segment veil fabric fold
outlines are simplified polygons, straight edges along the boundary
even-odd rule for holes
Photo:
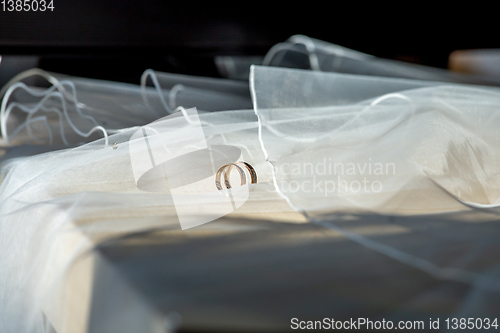
[[[479,295],[467,300],[469,308],[486,315],[498,310],[500,290],[499,250],[500,178],[499,89],[453,83],[442,73],[375,60],[370,56],[297,35],[286,45],[263,61],[272,65],[290,60],[283,52],[298,49],[315,71],[264,66],[252,66],[249,83],[177,75],[146,70],[139,86],[38,72],[48,83],[42,87],[19,82],[9,85],[2,103],[1,120],[3,139],[12,145],[0,161],[0,272],[0,297],[0,326],[8,332],[45,332],[45,317],[69,319],[69,300],[62,285],[76,263],[92,255],[96,246],[110,240],[156,230],[181,230],[170,187],[159,193],[143,191],[138,186],[131,155],[138,131],[151,134],[152,142],[189,143],[193,128],[186,116],[186,108],[197,107],[207,145],[229,145],[241,152],[238,159],[251,164],[258,174],[258,183],[248,185],[249,197],[234,214],[266,214],[287,209],[302,214],[307,222],[339,232],[344,237],[364,247],[442,280],[466,285]],[[199,193],[218,193],[212,175],[180,193],[183,203],[193,215],[200,214],[200,206],[211,206],[211,201],[196,202]],[[359,68],[361,73],[381,76],[355,75],[330,72],[350,72],[352,68]],[[230,226],[214,223],[219,230],[229,230]],[[71,330],[64,322],[59,333]]]
[[[500,91],[495,88],[483,88],[445,83],[416,81],[253,66],[251,74],[251,85],[255,110],[260,122],[259,136],[266,159],[272,165],[275,187],[292,207],[301,212],[312,222],[340,231],[351,240],[439,278],[455,280],[489,291],[499,292],[500,277],[495,269],[500,260],[496,255],[500,244],[495,240],[499,230],[500,195],[499,148],[500,138],[498,134]]]

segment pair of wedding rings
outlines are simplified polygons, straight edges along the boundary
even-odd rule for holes
[[[230,183],[230,175],[233,167],[236,168],[240,176],[241,182],[241,186],[245,185],[247,181],[246,175],[244,171],[240,165],[241,165],[247,169],[250,175],[251,183],[257,183],[257,175],[253,167],[247,162],[241,161],[237,162],[224,165],[218,169],[215,179],[215,185],[219,191],[223,190],[221,183],[221,177],[224,176],[224,184],[227,190],[232,187]]]

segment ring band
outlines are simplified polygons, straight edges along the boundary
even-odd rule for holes
[[[228,165],[228,166],[225,170],[225,179],[228,179],[233,166],[237,166],[239,164],[245,166],[246,168],[249,172],[251,179],[251,183],[257,183],[257,175],[254,169],[249,163],[243,161],[239,161],[232,164],[233,165]]]
[[[227,189],[231,189],[231,185],[229,180],[231,171],[233,167],[236,167],[240,175],[241,181],[241,186],[246,185],[246,176],[242,168],[237,165],[239,164],[245,166],[249,173],[251,178],[251,183],[257,183],[257,175],[254,168],[248,163],[242,161],[238,161],[238,162],[227,164],[220,167],[216,174],[215,182],[216,186],[219,191],[223,189],[221,185],[221,177],[224,172],[224,183]]]
[[[245,185],[246,183],[246,177],[244,172],[242,168],[238,166],[234,163],[230,163],[232,164],[227,164],[220,167],[216,174],[216,177],[215,182],[216,186],[219,191],[223,190],[223,189],[220,182],[222,173],[224,172],[224,181],[225,185],[227,189],[231,188],[231,186],[228,177],[227,179],[227,174],[225,173],[225,169],[229,167],[231,168],[234,166],[236,167],[240,175],[241,181],[241,185]]]

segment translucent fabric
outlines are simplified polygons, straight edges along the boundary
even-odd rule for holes
[[[112,239],[156,229],[180,229],[170,189],[166,186],[163,191],[151,192],[141,190],[134,177],[133,148],[138,139],[133,136],[138,130],[150,131],[150,141],[182,144],[189,141],[191,126],[179,111],[178,117],[169,118],[144,127],[126,130],[109,137],[110,142],[115,142],[116,146],[107,146],[104,139],[74,148],[5,161],[2,168],[2,182],[0,190],[0,245],[0,271],[9,273],[0,275],[0,326],[3,332],[43,332],[42,310],[50,321],[59,318],[59,324],[70,312],[71,304],[65,303],[66,295],[62,282],[72,271],[73,264],[88,257],[95,244]],[[280,197],[273,190],[270,168],[265,163],[257,137],[258,125],[253,110],[199,114],[208,145],[229,145],[238,148],[241,152],[239,158],[251,164],[258,173],[259,184],[244,185],[249,189],[249,195],[245,206],[240,209],[254,211],[257,205],[259,212],[271,212],[277,207],[269,204],[273,198]],[[210,206],[210,202],[191,200],[198,193],[217,192],[213,176],[194,184],[179,194],[193,214],[205,214],[200,209],[202,204]],[[69,320],[57,332],[72,331],[66,326],[75,324]]]
[[[142,76],[141,81],[141,87],[151,86],[155,87],[164,106],[171,114],[179,105],[187,109],[195,107],[200,111],[216,111],[227,110],[252,109],[252,103],[250,97],[248,83],[234,80],[199,77],[158,72],[151,70],[146,70]]]
[[[34,69],[21,74],[5,87],[1,107],[1,126],[3,139],[10,145],[16,145],[25,143],[44,144],[76,144],[101,138],[127,127],[143,125],[153,121],[167,114],[153,88],[143,92],[139,86],[129,84],[73,77],[43,71],[38,69]],[[34,77],[41,80],[42,84],[34,86],[27,85],[23,81]],[[143,100],[143,96],[147,96],[150,102],[147,107]]]
[[[500,138],[498,134],[500,93],[496,88],[482,89],[472,86],[457,85],[254,66],[251,73],[251,86],[255,108],[261,126],[259,135],[266,158],[273,165],[275,186],[292,207],[304,213],[311,221],[342,231],[345,236],[370,248],[441,278],[456,280],[489,290],[500,291],[499,258],[495,255],[500,249],[496,238],[500,227],[497,215],[500,211],[500,150]],[[388,237],[391,233],[402,234],[397,237]]]
[[[251,65],[261,65],[264,57],[256,56],[217,56],[215,59],[215,63],[221,76],[231,79],[248,81],[250,70]]]
[[[275,45],[267,54],[262,65],[318,70],[319,71],[334,72],[352,74],[367,75],[437,81],[490,85],[499,86],[500,81],[494,78],[460,74],[436,68],[380,58],[356,51],[337,45],[301,35],[291,36],[288,41]]]
[[[255,66],[249,79],[254,110],[244,110],[198,113],[207,146],[225,145],[237,148],[240,153],[238,159],[251,163],[258,175],[258,184],[247,184],[248,198],[238,211],[253,214],[264,214],[284,210],[276,204],[280,200],[318,226],[335,230],[356,243],[440,279],[473,287],[461,314],[485,316],[498,313],[500,276],[498,250],[500,175],[498,171],[500,139],[498,133],[500,93],[496,88],[484,88],[435,82],[361,76]],[[9,147],[0,163],[0,271],[9,273],[0,275],[0,328],[7,333],[46,332],[46,321],[56,325],[59,333],[69,332],[88,323],[88,312],[81,311],[79,321],[73,321],[74,305],[63,282],[67,277],[90,273],[74,268],[94,254],[96,245],[154,230],[178,230],[180,238],[189,236],[181,227],[175,200],[191,215],[205,218],[216,197],[206,195],[201,202],[199,194],[218,194],[213,174],[220,165],[213,165],[212,175],[181,188],[174,201],[171,184],[157,177],[144,188],[139,179],[149,171],[138,173],[134,164],[136,149],[147,134],[150,144],[189,145],[194,134],[187,110],[173,111],[194,101],[209,111],[229,105],[246,105],[246,85],[233,82],[162,74],[146,71],[140,88],[73,78],[77,99],[65,95],[72,87],[61,89],[63,77],[51,83],[59,94],[39,105],[62,112],[60,99],[76,104],[62,119],[88,131],[96,126],[91,119],[76,123],[80,103],[93,107],[79,110],[106,130],[108,136],[77,147],[60,150],[64,143],[58,131],[59,117],[47,118],[47,123],[54,126],[52,145]],[[44,97],[32,96],[21,88],[12,92],[5,105],[19,94],[20,105],[37,106]],[[137,115],[121,122],[117,117],[113,126],[101,123],[117,112]],[[117,298],[112,311],[123,314],[128,304]],[[325,254],[304,245],[296,250],[316,254],[324,260]],[[50,135],[41,127],[35,138],[49,142]],[[137,331],[144,331],[132,317],[122,319]],[[216,224],[214,228],[231,231],[239,226]],[[144,325],[156,325],[156,310],[146,306],[154,318]],[[110,99],[113,93],[128,91],[125,98]],[[285,233],[282,242],[287,245],[297,241]],[[85,139],[76,132],[68,144]],[[125,100],[138,104],[128,113]],[[282,247],[280,254],[292,265],[295,258],[286,257]],[[21,117],[12,130],[27,122]],[[347,276],[365,283],[364,276]],[[383,272],[383,278],[392,279],[392,272]],[[345,299],[360,297],[351,293],[344,295]],[[173,115],[167,119],[160,118],[171,111]],[[291,222],[283,228],[297,229]],[[149,125],[136,126],[151,119]],[[82,88],[82,103],[78,87]]]
[[[126,128],[144,125],[174,112],[178,106],[190,107],[195,106],[199,108],[200,112],[237,109],[248,109],[252,107],[249,93],[248,84],[229,80],[192,77],[183,75],[156,73],[151,70],[145,71],[142,80],[142,86],[106,81],[66,76],[60,74],[48,73],[38,69],[34,69],[21,74],[2,90],[1,120],[2,136],[9,146],[30,143],[39,144],[57,144],[74,145],[104,137]],[[22,81],[33,77],[42,78],[44,82],[38,86],[30,86]],[[149,78],[155,84],[151,87],[147,86]]]

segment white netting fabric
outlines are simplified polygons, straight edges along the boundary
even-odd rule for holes
[[[489,290],[499,291],[499,258],[490,254],[500,250],[496,237],[499,229],[500,191],[499,113],[500,93],[498,89],[404,80],[253,66],[251,76],[251,86],[255,107],[260,123],[260,138],[267,160],[273,165],[275,186],[288,202],[312,221],[341,231],[352,240],[436,276],[468,283]],[[395,232],[399,237],[388,237]]]
[[[165,109],[171,114],[179,105],[187,109],[195,107],[200,111],[216,111],[229,110],[252,109],[252,104],[249,93],[248,83],[234,80],[198,77],[176,74],[158,72],[151,70],[146,70],[141,77],[141,88],[154,87]]]
[[[30,144],[57,144],[72,145],[95,140],[116,132],[124,128],[146,124],[166,114],[154,90],[141,91],[139,87],[134,85],[66,76],[47,72],[37,69],[24,72],[10,84],[5,86],[1,107],[1,115],[2,137],[9,145]],[[39,79],[43,84],[32,86],[28,85],[22,81],[34,77]],[[149,107],[144,106],[143,95],[148,96],[151,100]]]
[[[141,81],[142,86],[106,81],[68,76],[46,72],[38,69],[33,69],[21,74],[3,89],[0,120],[3,139],[10,145],[29,144],[54,144],[73,145],[92,141],[134,126],[141,126],[174,112],[179,105],[186,108],[197,107],[200,112],[227,110],[250,109],[252,106],[249,94],[248,84],[235,81],[195,77],[155,72],[151,70],[145,71]],[[35,77],[41,79],[42,85],[30,86],[22,81]]]
[[[498,113],[500,94],[497,89],[430,82],[261,67],[253,67],[250,79],[254,110],[246,110],[200,113],[200,120],[208,143],[212,145],[231,145],[241,150],[241,158],[257,170],[260,183],[249,185],[248,204],[242,208],[264,213],[275,209],[266,204],[280,195],[294,208],[313,222],[338,231],[355,242],[440,278],[466,283],[485,293],[469,302],[483,314],[498,310],[499,261],[492,253],[498,253],[498,220],[500,191]],[[53,75],[47,76],[53,88],[13,87],[2,109],[2,123],[11,144],[42,143],[37,148],[13,147],[2,161],[0,196],[0,271],[10,274],[0,274],[0,325],[7,332],[43,332],[42,310],[47,316],[65,318],[64,291],[59,290],[60,284],[76,260],[86,256],[98,242],[158,228],[180,229],[170,191],[151,193],[138,190],[130,155],[134,135],[139,129],[154,136],[155,142],[182,143],[190,137],[191,128],[184,109],[173,117],[149,124],[180,107],[196,106],[205,111],[250,107],[246,83],[179,76],[146,71],[140,86],[129,85]],[[195,215],[201,202],[191,201],[193,193],[215,191],[214,178],[209,178],[181,194],[184,203]],[[64,144],[77,144],[85,140],[94,141],[74,148],[57,151]],[[29,157],[14,158],[42,151],[50,152]],[[87,137],[80,135],[97,129]]]
[[[423,80],[492,85],[496,86],[500,85],[500,81],[493,78],[482,77],[462,74],[431,67],[398,61],[379,58],[344,47],[302,35],[294,35],[285,42],[277,44],[268,52],[262,65],[307,69],[318,71],[333,72],[353,74],[403,78]]]
[[[61,283],[70,272],[75,261],[84,259],[97,244],[108,239],[156,229],[181,229],[169,188],[159,193],[142,191],[137,187],[131,155],[131,148],[137,140],[133,135],[139,130],[150,131],[149,144],[165,142],[181,145],[189,140],[192,128],[179,111],[176,116],[143,127],[125,130],[108,138],[117,145],[108,146],[103,138],[78,147],[27,157],[10,159],[3,162],[0,194],[0,245],[0,270],[9,274],[0,274],[0,326],[3,332],[44,332],[42,312],[50,318],[65,318],[70,305],[65,303],[65,290],[61,290]],[[265,162],[257,138],[258,126],[253,109],[200,114],[200,118],[208,145],[229,145],[242,150],[239,158],[253,165],[259,176],[259,183],[248,185],[249,193],[247,203],[258,202],[259,210],[272,211],[275,207],[266,206],[267,201],[278,196],[273,189],[270,169]],[[217,192],[213,176],[198,182],[177,196],[193,214],[203,214],[199,207],[213,205],[208,199],[204,202],[190,200],[200,193]]]

